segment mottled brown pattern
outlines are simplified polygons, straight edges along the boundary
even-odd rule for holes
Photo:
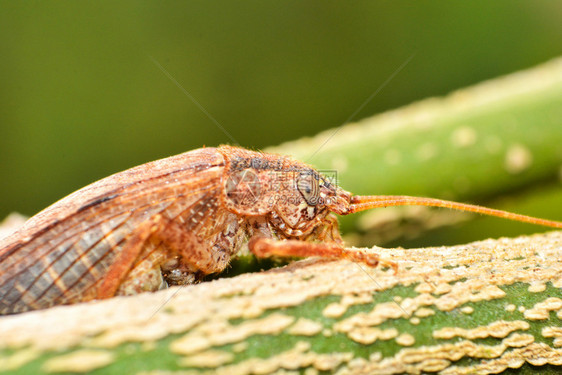
[[[198,276],[222,271],[247,239],[250,250],[259,256],[319,256],[350,259],[375,267],[380,262],[377,254],[345,249],[339,233],[335,214],[344,215],[372,208],[396,205],[420,205],[453,208],[538,224],[562,228],[562,223],[528,217],[482,207],[435,199],[398,196],[354,196],[335,185],[308,165],[284,156],[251,151],[235,147],[223,146],[219,148],[204,148],[142,165],[103,179],[76,192],[49,207],[26,222],[22,228],[0,242],[0,314],[9,314],[90,300],[157,290],[169,284],[184,284],[194,282]],[[386,263],[396,270],[394,262]]]
[[[209,193],[216,194],[216,185],[207,185],[205,189],[186,191],[185,186],[190,180],[217,179],[224,162],[222,156],[213,149],[204,149],[155,162],[117,174],[88,186],[54,204],[29,220],[21,229],[0,242],[0,313],[12,313],[80,301],[87,292],[100,280],[127,238],[140,223],[159,213],[168,214],[170,219],[183,214],[185,221],[189,219],[189,208],[200,203],[202,197]]]

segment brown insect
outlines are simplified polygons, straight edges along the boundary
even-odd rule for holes
[[[158,290],[169,285],[189,284],[197,281],[201,276],[222,271],[247,239],[249,249],[258,256],[320,256],[332,258],[344,258],[375,266],[381,261],[376,253],[344,249],[335,214],[344,215],[377,207],[404,205],[419,205],[443,207],[469,211],[547,226],[562,228],[562,223],[471,205],[435,199],[403,196],[354,196],[331,183],[310,166],[287,157],[251,151],[236,147],[222,146],[218,148],[204,148],[145,164],[108,177],[79,190],[54,204],[30,219],[18,231],[0,241],[0,314],[10,314],[91,300]],[[385,262],[396,270],[395,263]]]

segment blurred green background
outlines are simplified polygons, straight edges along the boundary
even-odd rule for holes
[[[210,146],[234,142],[210,120],[159,67],[159,63],[241,146],[258,149],[341,125],[414,53],[414,58],[352,119],[356,120],[430,96],[443,95],[455,89],[539,64],[562,53],[562,2],[532,1],[464,2],[436,1],[414,2],[392,1],[364,1],[354,2],[316,1],[242,2],[172,1],[0,2],[0,76],[0,218],[13,211],[31,215],[69,193],[93,181],[132,166],[206,145]]]

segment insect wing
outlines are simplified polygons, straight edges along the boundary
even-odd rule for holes
[[[0,314],[12,313],[90,299],[86,296],[100,280],[124,243],[139,224],[160,213],[173,220],[181,215],[188,222],[191,208],[209,197],[217,196],[224,164],[224,158],[211,147],[193,151],[133,168],[101,180],[74,193],[49,207],[33,218],[19,231],[0,242]],[[31,228],[43,228],[34,234]]]

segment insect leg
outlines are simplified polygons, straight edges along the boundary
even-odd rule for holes
[[[250,250],[258,257],[267,257],[272,255],[286,257],[301,257],[318,256],[337,259],[347,259],[356,262],[361,262],[371,267],[375,267],[380,263],[392,267],[396,274],[398,267],[396,263],[388,261],[382,261],[377,254],[359,250],[355,251],[349,250],[336,243],[318,243],[295,240],[291,240],[279,241],[259,236],[250,239],[248,246]]]
[[[331,213],[324,218],[324,225],[319,226],[312,232],[308,238],[313,240],[315,239],[322,242],[334,242],[342,247],[344,243],[339,231],[338,226],[338,221],[336,215]]]
[[[205,274],[209,274],[222,271],[227,265],[230,259],[230,254],[223,251],[219,251],[213,246],[214,241],[210,239],[205,239],[197,236],[196,232],[188,229],[181,222],[163,218],[162,228],[157,231],[152,235],[163,242],[169,250],[181,257],[181,261],[195,271]]]
[[[147,246],[150,241],[160,242],[171,252],[170,256],[179,255],[182,262],[195,272],[206,274],[222,271],[228,263],[230,256],[224,252],[217,251],[206,241],[198,237],[195,232],[189,230],[179,222],[167,218],[161,215],[157,215],[140,225],[128,239],[98,288],[96,298],[101,299],[113,297],[121,290],[126,289],[124,283],[129,281],[128,277],[145,250],[149,252],[151,248]],[[153,267],[160,267],[158,263]]]
[[[102,299],[109,298],[115,296],[117,291],[131,269],[133,265],[138,258],[150,236],[162,228],[163,219],[161,215],[156,215],[150,220],[143,223],[138,227],[134,231],[130,238],[128,238],[124,246],[104,277],[97,291],[96,299]]]

